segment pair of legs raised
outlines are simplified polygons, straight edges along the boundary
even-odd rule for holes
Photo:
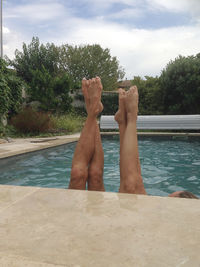
[[[99,77],[88,80],[82,79],[82,89],[85,100],[86,108],[88,115],[79,140],[76,147],[72,163],[71,178],[69,186],[69,189],[86,189],[86,183],[88,183],[88,190],[104,191],[103,178],[104,157],[99,128],[97,122],[97,117],[103,108],[101,101],[102,85]],[[121,89],[119,91],[119,109],[116,114],[115,118],[119,125],[120,137],[120,185],[119,192],[127,193],[146,194],[142,180],[139,159],[136,124],[138,108],[138,94],[137,87],[134,86],[127,92]]]
[[[101,102],[102,85],[100,78],[97,77],[90,80],[82,79],[82,91],[84,96],[87,113],[87,118],[81,133],[81,135],[76,147],[72,163],[71,176],[69,187],[69,189],[79,189],[86,190],[86,182],[88,185],[88,190],[104,191],[103,177],[104,159],[104,155],[101,140],[99,128],[97,122],[97,117],[99,113],[103,110],[103,106]]]

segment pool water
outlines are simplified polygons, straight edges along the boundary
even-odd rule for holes
[[[140,159],[145,188],[148,194],[153,195],[165,196],[175,191],[184,190],[190,191],[200,197],[200,140],[177,140],[155,137],[144,137],[139,140],[139,147]],[[14,185],[47,187],[58,188],[68,188],[72,159],[76,143],[71,143],[62,146],[11,158],[0,160],[0,184]],[[104,183],[106,191],[117,192],[119,188],[119,137],[114,135],[102,138],[104,153]]]

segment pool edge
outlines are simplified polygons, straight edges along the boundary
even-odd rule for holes
[[[35,138],[24,138],[14,139],[13,138],[14,142],[8,143],[4,143],[0,144],[0,160],[16,156],[46,149],[59,146],[70,143],[78,141],[79,137],[80,137],[80,133],[78,133],[74,135],[64,136],[55,136],[53,141],[49,139],[50,142],[46,142],[47,138],[41,138],[39,139],[44,140],[45,144],[41,143],[35,143],[32,141],[37,139]],[[138,136],[147,136],[151,137],[156,136],[169,136],[192,137],[196,137],[200,138],[200,133],[176,133],[168,132],[170,133],[164,132],[138,132]],[[101,136],[119,135],[119,132],[101,132]]]

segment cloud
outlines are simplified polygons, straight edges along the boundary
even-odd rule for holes
[[[30,4],[20,5],[15,6],[7,5],[5,11],[5,19],[9,19],[22,20],[24,21],[38,24],[44,21],[48,21],[57,19],[66,14],[66,12],[65,8],[62,4],[58,2],[47,1],[43,1],[31,3]]]
[[[173,59],[181,54],[186,56],[198,53],[200,45],[199,27],[198,26],[166,28],[157,30],[148,30],[132,28],[131,30],[113,23],[102,23],[91,21],[80,25],[78,22],[79,27],[73,29],[65,41],[70,40],[72,44],[91,44],[98,43],[104,48],[108,47],[111,51],[112,55],[117,57],[123,67],[125,67],[126,73],[128,78],[131,78],[135,75],[142,75],[140,76],[150,75],[154,76],[159,75],[161,71],[171,59]]]
[[[11,32],[10,31],[7,27],[3,27],[3,34],[7,34]]]
[[[135,19],[136,18],[140,18],[144,16],[144,11],[142,9],[136,8],[124,8],[124,9],[118,12],[112,13],[112,14],[107,16],[107,18],[112,19],[123,19],[127,20],[129,18]]]
[[[22,34],[15,32],[14,32],[8,28],[3,28],[4,35],[3,36],[3,55],[5,55],[9,57],[11,60],[14,56],[14,53],[16,49],[17,49],[21,50],[22,44],[22,39],[25,42],[29,42],[28,38]]]
[[[101,8],[107,8],[115,4],[127,5],[132,6],[136,6],[134,5],[138,4],[138,0],[83,0],[83,2],[89,6],[93,5],[94,6]],[[140,0],[140,2],[142,2],[145,0]]]
[[[147,1],[147,5],[153,9],[163,10],[166,11],[178,13],[188,13],[194,18],[199,19],[200,17],[200,1],[198,0],[145,0]]]
[[[188,0],[175,0],[177,1],[171,0],[147,0],[148,5],[154,9],[165,10],[173,12],[183,12],[187,10],[188,8]]]
[[[12,58],[16,48],[21,50],[22,42],[30,43],[32,37],[36,32],[42,43],[53,42],[58,45],[66,43],[77,45],[84,44],[99,44],[104,48],[109,48],[112,56],[116,56],[120,63],[125,69],[127,78],[131,78],[136,75],[143,76],[147,75],[151,76],[159,75],[161,71],[171,59],[173,59],[180,54],[186,56],[195,54],[199,52],[200,42],[199,25],[198,27],[197,15],[195,15],[195,23],[189,26],[175,27],[155,29],[142,29],[136,28],[133,24],[123,25],[118,21],[118,17],[123,18],[135,16],[135,18],[146,19],[146,23],[151,18],[147,10],[152,9],[156,12],[167,10],[167,12],[189,12],[192,14],[198,10],[200,1],[192,0],[188,1],[184,0],[141,0],[139,5],[135,5],[139,2],[135,0],[81,0],[81,4],[86,6],[86,11],[101,8],[101,11],[111,8],[113,4],[117,3],[131,6],[128,8],[124,5],[120,12],[112,9],[102,16],[96,12],[94,16],[90,17],[87,12],[82,16],[77,17],[75,6],[70,5],[70,1],[67,1],[68,5],[64,5],[62,0],[42,0],[34,2],[30,1],[29,4],[13,6],[7,5],[6,14],[6,29],[4,29],[4,53]],[[16,26],[19,20],[24,22],[17,28]],[[29,27],[23,27],[28,25]]]

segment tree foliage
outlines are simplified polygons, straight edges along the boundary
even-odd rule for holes
[[[45,68],[50,74],[51,75],[55,76],[58,72],[59,70],[58,65],[59,53],[57,47],[52,43],[53,44],[47,43],[46,45],[42,44],[41,45],[38,37],[33,37],[31,43],[27,45],[24,42],[22,52],[18,50],[15,51],[15,59],[11,61],[10,62],[10,63],[15,69],[18,75],[24,79],[27,83],[32,82],[33,75],[33,71],[38,69],[39,70],[43,68]]]
[[[8,69],[6,62],[2,59],[0,59],[0,115],[7,114],[9,110],[12,113],[16,113],[19,109],[21,105],[22,101],[22,93],[23,83],[21,79],[17,77],[15,71]]]
[[[139,114],[148,115],[155,115],[162,114],[163,105],[162,100],[162,95],[159,84],[159,79],[160,78],[156,77],[145,76],[145,79],[142,78],[136,75],[132,81],[132,84],[137,86],[139,91]]]
[[[163,105],[165,114],[200,114],[200,53],[195,56],[190,56],[186,57],[180,56],[173,61],[170,61],[166,68],[162,72],[160,78],[160,83],[162,91],[163,97]]]
[[[116,89],[117,83],[118,80],[124,78],[124,73],[123,69],[119,65],[119,63],[116,58],[111,56],[109,49],[103,49],[100,45],[96,44],[95,45],[75,46],[68,45],[64,45],[60,47],[60,63],[63,69],[70,75],[75,86],[79,85],[83,77],[89,79],[97,76],[101,77],[102,82],[104,90],[111,90]]]
[[[8,85],[7,78],[7,71],[6,64],[4,60],[0,59],[0,116],[7,113],[8,112],[11,101],[10,100],[11,95],[11,91]]]
[[[32,81],[30,82],[30,86],[29,91],[31,94],[32,99],[41,102],[41,108],[44,110],[61,111],[59,112],[68,111],[71,109],[71,105],[72,99],[69,95],[70,89],[70,81],[68,75],[63,73],[55,77],[51,76],[47,69],[43,66],[42,65],[41,69],[32,70]]]
[[[18,75],[26,81],[28,85],[27,90],[30,97],[30,101],[37,101],[41,102],[41,108],[45,110],[54,110],[65,111],[70,109],[72,100],[69,95],[70,87],[70,79],[66,72],[61,71],[59,67],[59,51],[57,47],[53,44],[40,44],[39,38],[33,37],[31,42],[29,45],[23,44],[23,52],[16,50],[15,55],[15,59],[9,63],[16,69]]]
[[[88,79],[96,76],[100,76],[103,84],[104,90],[112,90],[117,88],[117,81],[123,79],[125,72],[119,65],[117,58],[111,56],[109,48],[103,49],[99,44],[91,45],[74,46],[66,44],[59,47],[49,43],[42,45],[37,37],[33,37],[32,41],[27,46],[24,42],[22,52],[16,50],[15,55],[15,59],[8,62],[15,68],[17,75],[27,83],[28,93],[31,100],[37,100],[41,102],[43,110],[53,110],[66,111],[70,109],[72,100],[69,95],[70,89],[80,88],[83,76]],[[200,55],[186,57],[180,56],[173,61],[170,61],[159,77],[144,76],[146,78],[134,77],[132,83],[138,86],[140,96],[139,109],[140,114],[191,114],[200,113]],[[22,85],[21,80],[17,78],[14,71],[8,70],[4,62],[1,59],[0,80],[0,113],[3,114],[9,110],[16,111],[21,103],[20,94]],[[115,97],[112,97],[113,103],[110,99],[115,110]]]

